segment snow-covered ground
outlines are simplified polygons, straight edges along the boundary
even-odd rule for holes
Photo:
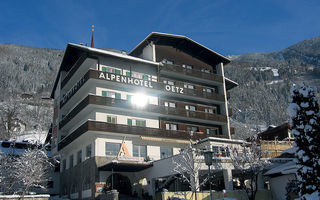
[[[37,143],[44,144],[47,134],[47,132],[43,131],[41,132],[32,132],[22,135],[20,135],[16,137],[16,141],[22,141],[26,140],[31,143]]]

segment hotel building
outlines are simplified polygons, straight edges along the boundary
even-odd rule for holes
[[[102,189],[112,187],[125,194],[130,195],[141,192],[140,184],[145,186],[144,191],[153,196],[157,190],[157,179],[164,175],[156,174],[162,170],[164,174],[171,170],[165,168],[152,172],[159,160],[166,160],[188,146],[190,139],[207,141],[210,149],[213,143],[217,143],[215,149],[223,155],[227,153],[223,147],[231,138],[233,131],[229,124],[229,118],[231,111],[228,107],[229,90],[238,85],[224,76],[224,66],[230,62],[227,58],[184,36],[159,33],[151,33],[128,54],[121,51],[100,49],[74,44],[68,44],[57,76],[51,96],[54,100],[54,115],[51,142],[53,154],[59,154],[61,159],[60,174],[60,193],[74,199],[92,199],[98,196]]]

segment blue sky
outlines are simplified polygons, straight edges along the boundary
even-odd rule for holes
[[[83,0],[1,0],[0,5],[0,44],[7,43],[46,48],[64,49],[67,43],[90,43],[91,31],[91,25],[95,24],[95,46],[99,48],[113,48],[130,51],[151,32],[162,32],[185,35],[198,42],[224,55],[239,54],[250,52],[262,52],[279,50],[303,40],[320,35],[320,0],[314,0],[214,0],[199,0],[195,1],[181,0],[134,0],[129,1]]]

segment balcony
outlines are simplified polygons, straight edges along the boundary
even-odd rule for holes
[[[223,81],[223,77],[221,76],[210,72],[210,73],[203,72],[199,70],[191,69],[187,69],[179,65],[162,63],[164,64],[160,67],[160,74],[170,75],[173,71],[174,74],[178,74],[196,78],[195,80],[206,83],[206,82],[210,83],[208,82],[222,83]]]
[[[103,81],[116,82],[117,84],[121,84],[121,86],[126,87],[130,87],[131,85],[127,84],[117,83],[117,81],[115,80],[108,80],[99,78],[99,76],[102,71],[99,71],[90,69],[69,91],[65,94],[60,102],[60,108],[62,108],[68,101],[74,95],[75,95],[78,90],[90,79],[103,80]],[[224,96],[220,94],[214,93],[208,93],[203,91],[187,89],[184,88],[183,93],[178,93],[176,94],[180,97],[189,97],[200,98],[213,101],[224,102],[225,100]],[[154,89],[148,88],[149,92],[153,92],[157,94],[161,93],[165,96],[167,95],[171,95],[175,94],[174,92],[170,92],[166,90],[166,85],[162,83],[152,82],[153,88]],[[141,86],[132,86],[138,89]]]
[[[189,118],[201,119],[202,120],[213,121],[222,124],[227,123],[227,118],[225,115],[213,114],[204,112],[196,111],[191,111],[183,109],[175,108],[171,108],[163,106],[159,106],[150,104],[142,108],[138,108],[127,100],[117,99],[92,95],[89,95],[79,103],[68,115],[63,118],[59,124],[60,129],[66,125],[70,121],[87,106],[90,104],[105,106],[111,107],[115,107],[123,110],[124,111],[128,111],[135,112],[139,111],[144,113],[148,112],[148,114],[161,117],[180,118],[187,118],[187,120],[191,120]]]
[[[91,121],[87,121],[77,129],[70,134],[66,137],[61,140],[58,145],[58,150],[62,149],[69,144],[74,140],[80,136],[88,131],[109,132],[113,132],[125,134],[145,136],[152,137],[165,138],[182,139],[187,140],[192,139],[197,140],[202,139],[211,136],[203,133],[196,133],[191,136],[188,132],[184,131],[180,131],[164,130],[155,128],[151,128],[125,125],[102,122]],[[220,137],[227,138],[227,136],[217,136]]]

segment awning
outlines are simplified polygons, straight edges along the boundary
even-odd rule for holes
[[[149,168],[153,166],[153,163],[151,162],[130,161],[129,161],[114,160],[110,162],[100,167],[99,166],[99,170],[104,171],[113,171],[111,170],[118,172],[135,172],[143,170]]]

